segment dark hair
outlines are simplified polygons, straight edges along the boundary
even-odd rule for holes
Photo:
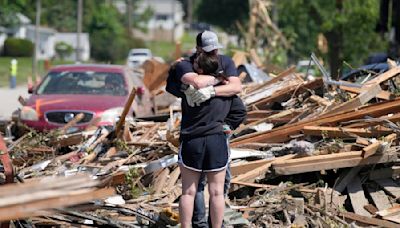
[[[212,75],[216,76],[219,64],[219,60],[217,55],[213,54],[204,53],[200,53],[197,57],[197,63],[199,68],[203,70],[203,74]]]
[[[203,32],[201,32],[197,34],[196,39],[196,46],[198,47],[202,47],[202,41],[201,37]]]

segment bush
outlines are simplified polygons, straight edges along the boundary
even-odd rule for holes
[[[64,58],[70,55],[71,55],[74,50],[72,46],[66,43],[61,41],[62,42],[57,42],[55,46],[55,50],[57,54],[60,58],[62,60],[64,60]]]
[[[142,48],[146,46],[143,41],[139,39],[129,37],[128,35],[113,35],[106,31],[99,30],[92,33],[90,43],[91,41],[91,56],[96,60],[114,63],[122,59],[126,58],[130,49],[139,47]]]
[[[32,42],[28,40],[24,39],[12,38],[7,38],[4,43],[4,54],[5,56],[16,57],[27,57],[32,56],[34,48],[34,46]]]

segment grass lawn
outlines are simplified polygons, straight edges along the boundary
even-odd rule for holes
[[[30,57],[17,57],[18,64],[17,71],[17,84],[19,85],[26,84],[27,82],[27,78],[32,75],[32,58]],[[14,58],[10,57],[0,57],[0,87],[9,86],[10,61]],[[44,61],[39,61],[38,64],[38,73],[43,77],[46,73],[45,69],[44,68]],[[57,61],[51,62],[51,65],[57,65],[70,63],[72,62],[61,61]]]
[[[170,62],[174,60],[173,55],[175,51],[175,44],[171,42],[165,41],[147,41],[146,44],[148,48],[152,50],[154,56],[159,56],[163,58],[166,62]],[[19,57],[15,59],[18,61],[17,74],[17,84],[22,85],[27,83],[27,78],[32,75],[32,57]],[[9,86],[9,82],[10,64],[12,57],[0,57],[0,87]],[[180,41],[181,43],[181,48],[182,54],[192,49],[195,45],[195,33],[188,33],[186,31]],[[44,61],[38,61],[38,72],[42,77],[46,74],[46,70],[44,68]],[[74,62],[69,62],[57,60],[50,62],[52,66],[63,64],[69,64]],[[123,59],[117,62],[117,64],[125,64],[126,60],[127,59]]]
[[[175,51],[175,43],[174,43],[167,41],[150,41],[146,42],[147,47],[152,50],[154,56],[159,56],[161,57],[167,62],[173,61],[173,55]],[[188,33],[186,31],[180,41],[181,43],[181,49],[182,53],[184,53],[190,50],[195,47],[195,38],[196,34]]]

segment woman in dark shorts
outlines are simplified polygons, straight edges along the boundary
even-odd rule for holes
[[[229,112],[232,101],[232,97],[213,97],[197,106],[191,107],[188,103],[187,97],[183,97],[182,104],[181,143],[179,153],[179,163],[181,171],[182,183],[182,195],[180,199],[180,214],[182,223],[182,227],[190,227],[190,223],[193,210],[193,197],[196,193],[200,176],[202,172],[206,172],[209,189],[211,217],[212,227],[222,227],[224,208],[224,196],[223,192],[225,177],[225,170],[228,164],[229,156],[229,148],[227,139],[223,131],[223,127],[224,121]],[[210,75],[215,74],[218,68],[218,55],[208,54],[203,52],[198,55],[194,62],[193,67],[197,73]]]

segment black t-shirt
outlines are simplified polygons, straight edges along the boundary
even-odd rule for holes
[[[236,96],[228,97],[214,97],[200,104],[200,106],[190,107],[187,102],[185,96],[182,96],[182,111],[181,134],[181,139],[187,139],[194,138],[206,135],[216,134],[224,132],[222,126],[232,106],[232,99]],[[237,76],[237,71],[232,59],[226,56],[219,55],[219,71],[222,70],[228,76]],[[180,82],[184,74],[191,72],[193,72],[193,67],[192,63],[194,58],[192,55],[191,61],[184,60],[177,64],[175,70],[175,77]],[[181,88],[179,86],[175,88]],[[236,95],[237,100],[239,99]]]

